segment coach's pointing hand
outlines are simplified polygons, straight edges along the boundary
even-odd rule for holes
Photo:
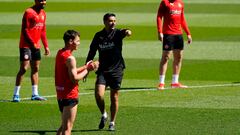
[[[127,29],[125,32],[126,36],[131,36],[132,34],[131,30]]]

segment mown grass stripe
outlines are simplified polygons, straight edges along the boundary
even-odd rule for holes
[[[239,35],[240,27],[236,28],[237,27],[192,27],[190,26],[191,33],[195,41],[213,41],[234,42],[239,42],[240,40]],[[102,29],[104,25],[93,26],[83,25],[79,26],[75,25],[76,26],[70,25],[72,26],[64,25],[59,26],[51,25],[47,25],[47,37],[50,39],[62,39],[62,34],[68,29],[74,29],[80,31],[82,35],[81,38],[84,40],[91,40],[96,32]],[[140,41],[149,40],[157,40],[157,31],[156,26],[146,26],[124,25],[118,25],[118,28],[129,28],[132,30],[133,34],[130,38],[127,38],[127,40],[142,40]],[[14,39],[19,38],[21,26],[19,25],[0,25],[0,37],[6,39]]]
[[[112,12],[133,13],[156,13],[160,2],[159,1],[155,3],[150,3],[132,2],[134,3],[126,2],[128,3],[118,2],[93,3],[85,2],[47,2],[46,10],[47,12],[51,11],[56,12],[105,12]],[[202,4],[196,3],[194,4],[190,3],[186,3],[185,6],[185,12],[188,13],[218,13],[235,14],[239,14],[240,12],[238,8],[240,4],[218,4],[200,3]],[[25,9],[33,4],[33,2],[0,2],[0,12],[20,12],[22,13]],[[8,5],[12,5],[12,8],[9,8]]]
[[[186,44],[185,47],[184,55],[184,59],[193,60],[239,60],[240,58],[239,50],[240,50],[239,42],[225,42],[213,41],[209,42],[199,41],[195,41],[190,45]],[[123,54],[125,58],[141,59],[159,59],[161,54],[162,54],[162,44],[161,42],[157,40],[147,41],[129,40],[125,40],[124,43],[123,50]],[[19,43],[19,39],[0,39],[0,52],[1,56],[14,57],[18,57],[19,55],[18,45]],[[91,41],[92,40],[81,40],[81,44],[79,48],[79,51],[74,52],[74,56],[81,58],[85,58],[87,55]],[[49,39],[49,46],[51,50],[51,56],[48,57],[55,57],[56,54],[58,49],[63,46],[63,41],[62,39],[52,40],[54,39]],[[9,52],[10,53],[5,53],[5,52]],[[207,50],[205,49],[208,48]]]
[[[240,61],[234,60],[236,61],[230,60],[187,60],[186,58],[183,62],[183,68],[181,72],[181,79],[186,80],[206,80],[211,81],[209,80],[223,81],[236,82],[240,80],[240,75],[239,77],[240,72],[239,67],[240,69]],[[158,79],[158,70],[160,58],[156,59],[137,59],[125,58],[126,68],[125,77],[129,79],[147,79],[151,80],[154,78]],[[16,76],[17,72],[19,69],[19,57],[0,57],[2,63],[0,66],[0,72],[1,76]],[[53,56],[52,58],[44,57],[41,62],[41,70],[39,74],[42,77],[54,77],[54,67],[55,59]],[[79,66],[83,64],[86,58],[77,58]],[[166,73],[167,78],[171,78],[172,68],[169,68],[167,74]],[[169,67],[171,67],[172,59],[169,62]],[[25,74],[29,77],[29,72]],[[11,67],[11,70],[8,69]],[[160,55],[160,51],[158,54]]]
[[[100,25],[103,23],[102,18],[105,13],[103,12],[93,12],[89,13],[83,12],[47,12],[47,24],[50,25]],[[189,26],[193,26],[222,27],[239,27],[240,21],[240,15],[234,14],[203,14],[195,13],[193,14],[187,14],[185,15]],[[156,26],[156,13],[128,13],[128,14],[116,12],[117,18],[117,23],[121,25],[147,26]],[[2,18],[0,21],[0,25],[17,25],[15,24],[21,25],[22,15],[23,14],[19,13],[3,12],[5,13],[0,13],[0,15]]]

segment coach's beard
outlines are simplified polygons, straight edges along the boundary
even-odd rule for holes
[[[111,24],[113,25],[110,25],[110,29],[113,29],[111,30],[115,29],[115,24]]]
[[[45,5],[43,5],[42,4],[41,9],[44,9],[45,7]]]

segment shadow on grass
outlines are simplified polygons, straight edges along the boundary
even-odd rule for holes
[[[157,87],[123,87],[119,90],[140,90],[153,89]],[[86,90],[96,90],[94,88],[92,89],[83,89]],[[106,90],[110,90],[109,86]]]
[[[139,90],[144,89],[142,90],[147,89],[152,89],[157,87],[124,87],[120,89],[123,90]]]
[[[0,99],[0,102],[12,102],[12,100],[10,100]]]
[[[240,84],[240,82],[233,82],[233,84]]]
[[[0,102],[7,102],[18,103],[20,102],[14,102],[11,100],[4,99],[0,99]],[[31,101],[30,97],[29,99],[21,99],[21,102],[26,101]]]
[[[34,133],[40,135],[44,135],[48,133],[55,133],[58,131],[54,130],[22,130],[20,131],[11,131],[9,132],[16,133],[24,134],[29,133]],[[109,130],[104,130],[94,129],[90,129],[88,130],[72,130],[72,132],[109,132]]]

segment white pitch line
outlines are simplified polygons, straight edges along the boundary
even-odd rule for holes
[[[200,88],[204,88],[219,87],[229,87],[227,86],[235,87],[240,86],[240,83],[235,83],[237,84],[221,84],[205,85],[189,86],[187,87],[189,88],[185,88],[183,89]],[[138,88],[140,89],[125,90],[120,90],[121,94],[123,92],[133,92],[144,91],[153,90],[157,90],[157,88]],[[92,94],[93,96],[94,92],[87,92],[85,93],[79,93],[79,95],[90,95]],[[50,98],[56,97],[56,95],[47,95],[49,96],[45,96],[43,97]],[[21,98],[21,100],[29,100],[32,98]],[[166,87],[165,90],[171,89],[175,89],[176,88]],[[110,91],[105,91],[108,92]],[[11,101],[10,99],[9,101]]]
[[[235,83],[237,84],[220,84],[206,85],[201,85],[193,86],[189,86],[186,88],[182,88],[182,89],[197,88],[204,88],[219,87],[225,87],[229,86],[233,87],[240,86],[240,83]],[[152,90],[157,90],[157,88],[144,88],[142,89],[127,90],[122,90],[121,92],[137,91],[141,91]],[[167,87],[163,90],[172,89],[177,89],[175,88]]]

